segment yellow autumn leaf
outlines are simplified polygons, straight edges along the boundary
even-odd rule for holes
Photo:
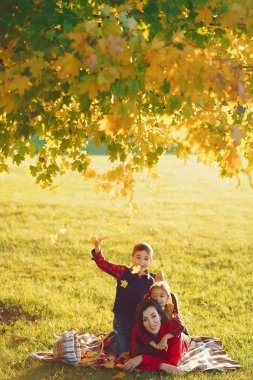
[[[232,173],[240,169],[241,165],[242,162],[240,157],[237,151],[234,150],[233,152],[232,150],[227,158],[227,166],[226,166],[228,173]]]
[[[124,372],[119,372],[118,374],[112,377],[112,379],[117,379],[122,378],[126,376],[126,373]]]
[[[8,65],[11,61],[11,56],[13,55],[16,43],[16,40],[12,40],[11,42],[10,40],[7,46],[0,46],[0,58],[3,62],[4,65]]]
[[[9,89],[12,90],[17,90],[17,92],[21,95],[23,95],[25,91],[26,90],[30,87],[31,83],[29,82],[29,78],[25,76],[19,74],[17,75],[16,75],[14,80],[10,83]]]
[[[89,240],[91,244],[95,245],[97,240],[97,237],[93,235],[94,236],[91,236]]]
[[[96,244],[102,244],[100,243],[104,240],[108,238],[106,236],[102,237],[98,237],[98,236],[93,235],[91,236],[89,241],[93,244],[95,245]]]
[[[132,274],[138,274],[140,272],[141,268],[141,266],[139,265],[135,266],[133,266],[132,269]]]
[[[125,280],[121,280],[121,282],[120,286],[123,286],[121,287],[126,288],[128,284],[129,283]]]
[[[72,41],[71,45],[74,50],[80,52],[80,51],[82,52],[86,50],[89,46],[87,42],[88,40],[88,36],[86,32],[82,31],[83,32],[74,32],[68,33],[68,36],[71,41]]]
[[[65,53],[65,55],[58,58],[56,62],[55,61],[55,66],[57,73],[57,74],[60,79],[73,78],[79,74],[79,70],[81,66],[80,62],[74,55],[69,53]]]
[[[25,352],[29,352],[29,349],[26,347],[20,347],[21,350]]]
[[[88,179],[89,178],[95,178],[97,174],[96,170],[92,168],[88,168],[84,174],[84,177]]]
[[[207,25],[211,22],[213,14],[211,10],[206,7],[203,7],[199,12],[195,20],[197,21],[195,22],[201,22],[203,21],[205,25]]]
[[[95,353],[93,352],[87,352],[85,356],[87,358],[91,358],[95,356]]]
[[[16,104],[15,99],[11,96],[13,95],[7,95],[5,96],[0,98],[0,108],[3,108],[5,112],[9,113],[13,112],[16,108]]]
[[[116,366],[115,365],[113,361],[108,361],[108,362],[104,364],[105,369],[106,368],[112,369]]]
[[[97,97],[99,90],[99,85],[96,77],[92,76],[90,76],[86,81],[82,82],[79,83],[76,88],[77,88],[78,93],[81,94],[88,93],[88,95],[91,100]]]
[[[153,64],[147,68],[145,77],[146,87],[146,88],[150,89],[155,87],[157,90],[163,83],[165,78],[165,73],[163,67]]]
[[[121,358],[128,359],[130,358],[130,355],[128,351],[125,352],[124,351],[122,355],[121,353]]]

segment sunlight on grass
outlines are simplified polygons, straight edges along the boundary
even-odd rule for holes
[[[43,190],[25,174],[25,168],[12,168],[11,174],[0,174],[0,231],[1,301],[12,316],[8,322],[0,319],[1,337],[1,352],[0,379],[98,379],[111,378],[115,371],[108,370],[94,371],[82,368],[75,369],[60,365],[44,365],[29,358],[29,352],[47,350],[53,342],[51,331],[59,332],[73,328],[83,331],[110,331],[112,327],[112,308],[115,291],[115,282],[113,278],[99,271],[90,257],[91,245],[89,241],[91,235],[109,236],[103,243],[104,254],[112,261],[128,265],[132,246],[141,241],[148,241],[154,248],[154,259],[151,269],[152,273],[162,268],[174,292],[178,293],[185,322],[192,335],[209,335],[221,338],[228,353],[239,360],[243,366],[243,371],[222,375],[223,379],[247,380],[253,377],[252,368],[252,338],[251,332],[253,224],[253,193],[246,182],[240,191],[235,189],[235,183],[219,179],[217,171],[197,164],[193,158],[186,167],[174,157],[165,156],[157,168],[162,179],[147,186],[146,178],[138,179],[136,197],[139,208],[138,213],[130,215],[122,200],[112,202],[107,194],[95,192],[92,182],[85,182],[77,175],[72,173],[57,180],[58,187],[52,190]],[[207,374],[187,374],[188,379],[220,378],[220,373]],[[105,157],[96,157],[96,164],[102,169],[106,164]],[[136,378],[133,373],[124,379]],[[147,374],[138,377],[147,379]]]

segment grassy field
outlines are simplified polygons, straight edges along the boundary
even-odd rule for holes
[[[219,336],[230,356],[239,360],[243,367],[241,371],[222,374],[216,372],[185,375],[187,379],[229,379],[248,380],[253,378],[252,363],[252,263],[253,241],[253,192],[246,183],[241,190],[235,190],[235,184],[219,179],[217,172],[197,164],[193,160],[186,166],[172,156],[165,156],[157,168],[162,180],[146,188],[145,179],[138,180],[136,198],[139,205],[139,213],[130,216],[122,202],[112,202],[106,194],[94,192],[92,183],[85,183],[76,174],[70,174],[59,181],[59,187],[54,190],[41,190],[25,172],[25,168],[13,168],[10,174],[0,174],[0,259],[1,277],[0,300],[1,319],[0,379],[38,380],[59,379],[69,380],[76,379],[110,379],[118,372],[107,369],[95,371],[83,368],[70,368],[64,365],[40,363],[29,357],[30,351],[45,351],[53,344],[52,330],[57,333],[74,328],[84,331],[111,331],[113,316],[111,310],[115,292],[115,279],[99,271],[90,257],[91,245],[89,241],[90,235],[104,235],[109,238],[103,242],[104,253],[111,261],[128,264],[132,246],[141,241],[146,241],[153,245],[155,253],[151,271],[163,270],[173,290],[178,293],[185,322],[192,335]],[[123,379],[154,379],[159,377],[152,373],[129,374]],[[96,157],[97,165],[103,167],[105,163],[105,157]]]

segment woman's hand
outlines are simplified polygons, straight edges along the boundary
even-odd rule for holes
[[[122,369],[127,370],[131,370],[129,371],[133,370],[141,364],[143,360],[142,357],[142,355],[139,355],[135,357],[130,359],[129,361],[124,364],[124,366],[122,366]]]

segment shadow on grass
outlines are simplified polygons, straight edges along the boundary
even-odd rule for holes
[[[61,364],[55,363],[41,363],[35,368],[27,368],[22,374],[15,378],[15,380],[73,380],[77,379],[82,380],[100,380],[111,379],[122,371],[117,370],[105,369],[98,369],[79,367],[69,367]],[[141,374],[137,372],[135,374],[129,373],[124,376],[124,380],[131,380],[136,379],[140,380],[146,378],[145,373]]]

